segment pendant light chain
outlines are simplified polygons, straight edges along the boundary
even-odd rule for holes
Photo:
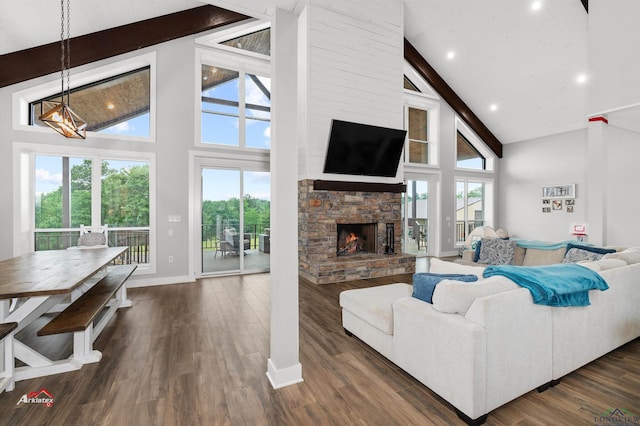
[[[70,59],[71,55],[70,32],[70,0],[67,0],[67,13],[66,17],[67,23],[67,35],[66,44],[67,78],[67,105],[70,106],[70,75],[71,61]]]
[[[65,59],[65,54],[64,31],[64,25],[65,21],[64,16],[65,16],[64,11],[64,0],[60,0],[61,6],[60,5],[61,10],[61,24],[60,28],[61,48],[61,54],[60,58],[61,66],[61,100],[64,104],[64,81]]]

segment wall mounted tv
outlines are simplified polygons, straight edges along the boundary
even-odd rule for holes
[[[396,177],[407,130],[401,130],[343,121],[333,119],[323,173],[385,177]]]

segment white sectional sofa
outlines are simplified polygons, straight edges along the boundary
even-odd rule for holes
[[[340,296],[343,325],[348,334],[355,335],[417,379],[452,405],[460,417],[469,424],[482,424],[490,411],[534,389],[543,390],[557,383],[563,376],[620,346],[640,336],[640,249],[630,249],[626,260],[587,262],[583,265],[599,272],[610,288],[605,291],[590,290],[591,305],[582,307],[552,307],[534,304],[529,291],[505,277],[495,276],[472,283],[444,281],[437,285],[433,294],[433,305],[412,297],[412,285],[402,283],[344,291]],[[473,273],[481,277],[484,268],[431,259],[430,273]]]

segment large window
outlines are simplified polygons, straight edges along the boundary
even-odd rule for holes
[[[270,78],[251,73],[247,73],[215,66],[203,64],[201,71],[201,139],[204,144],[216,144],[241,147],[270,149],[270,122],[271,118],[270,101]]]
[[[35,199],[35,250],[63,249],[76,244],[80,225],[94,226],[108,225],[109,246],[129,246],[129,258],[135,263],[149,263],[150,195],[150,164],[145,161],[132,160],[71,157],[56,155],[35,155],[34,161],[35,167],[34,179]]]
[[[150,67],[148,66],[136,70],[124,73],[72,89],[68,101],[73,111],[87,123],[87,131],[109,134],[146,137],[150,136]],[[61,101],[61,94],[60,92],[29,103],[29,124],[35,126],[46,126],[39,119],[40,115],[44,113],[49,108],[48,101]],[[63,102],[67,103],[66,95]]]

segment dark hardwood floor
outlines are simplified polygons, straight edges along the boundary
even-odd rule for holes
[[[269,349],[269,274],[242,276],[206,279],[193,283],[128,290],[133,308],[120,310],[94,345],[103,353],[102,362],[85,366],[79,371],[18,382],[14,391],[0,394],[0,425],[371,425],[463,425],[446,402],[357,339],[346,336],[342,330],[338,296],[343,289],[412,281],[410,275],[319,286],[300,280],[300,353],[304,382],[278,390],[272,390],[265,373]],[[567,376],[556,386],[542,393],[532,391],[490,413],[486,425],[594,425],[594,418],[615,407],[640,416],[640,340],[636,340]],[[51,356],[70,354],[70,336],[49,336],[36,342]],[[17,404],[22,395],[45,389],[54,396],[54,405]]]

